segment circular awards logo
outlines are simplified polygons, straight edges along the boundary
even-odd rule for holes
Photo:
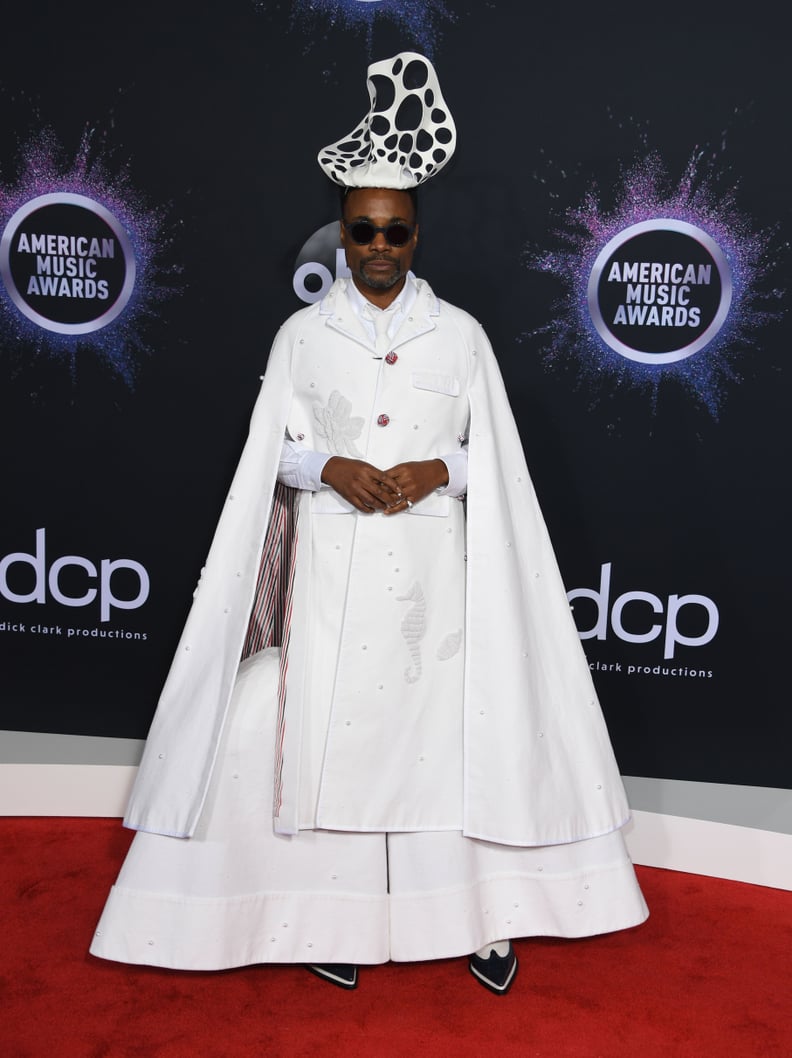
[[[697,149],[675,180],[656,151],[634,161],[609,192],[607,208],[594,184],[577,203],[563,209],[549,247],[526,246],[524,258],[529,268],[559,279],[566,293],[553,304],[553,318],[529,334],[542,341],[540,352],[549,370],[571,370],[588,387],[595,405],[606,393],[627,392],[647,394],[651,416],[658,414],[660,388],[679,387],[716,420],[728,395],[742,380],[736,363],[755,344],[760,330],[781,317],[785,292],[775,279],[782,251],[776,228],[760,228],[738,208],[730,170],[715,151]]]
[[[10,298],[25,317],[45,330],[65,335],[87,334],[104,328],[119,316],[127,304],[134,289],[136,266],[131,242],[119,221],[108,209],[87,196],[68,192],[54,192],[36,197],[23,204],[10,218],[0,240],[0,273]]]
[[[627,359],[645,364],[671,364],[691,356],[706,347],[720,330],[727,318],[732,298],[732,276],[726,257],[717,243],[699,227],[678,219],[649,219],[626,228],[611,238],[598,255],[590,274],[587,293],[589,311],[596,330],[609,347]]]

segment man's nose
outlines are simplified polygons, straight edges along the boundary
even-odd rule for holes
[[[378,252],[382,252],[388,249],[389,245],[383,232],[376,232],[373,239],[370,244],[371,247]]]

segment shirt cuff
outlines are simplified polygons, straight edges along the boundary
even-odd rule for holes
[[[449,480],[446,486],[437,490],[438,494],[458,498],[466,494],[467,489],[468,467],[468,455],[466,449],[461,449],[452,453],[440,457],[447,467]]]
[[[286,486],[306,491],[317,492],[324,487],[321,477],[325,465],[332,456],[328,453],[317,452],[289,439],[284,439],[277,475],[279,481]]]

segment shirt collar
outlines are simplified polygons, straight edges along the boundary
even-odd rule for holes
[[[414,304],[417,294],[417,287],[414,274],[410,270],[406,277],[406,281],[397,298],[389,306],[387,311],[393,311],[394,315],[407,315]],[[374,314],[380,310],[361,293],[351,278],[346,283],[346,292],[347,298],[355,313],[359,317],[372,319]]]

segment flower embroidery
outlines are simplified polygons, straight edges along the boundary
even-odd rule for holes
[[[365,420],[361,417],[351,417],[351,402],[336,390],[330,394],[326,408],[316,403],[313,409],[319,435],[326,439],[328,451],[335,455],[350,455],[361,459],[363,454],[354,443],[361,435]]]

